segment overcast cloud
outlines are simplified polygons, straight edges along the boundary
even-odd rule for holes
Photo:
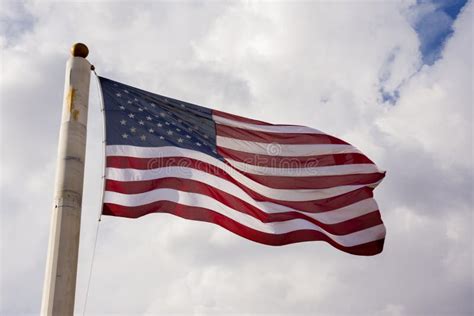
[[[38,314],[40,307],[46,256],[65,68],[71,44],[80,41],[90,46],[89,60],[100,75],[164,95],[269,122],[308,125],[347,140],[370,156],[388,175],[375,192],[388,233],[383,253],[372,258],[347,255],[319,241],[272,248],[248,241],[211,224],[188,221],[165,214],[153,214],[134,220],[109,217],[102,218],[86,314],[265,314],[456,315],[473,314],[473,127],[473,1],[431,1],[241,2],[77,2],[1,1],[0,21],[1,69],[0,77],[1,109],[1,208],[0,315]],[[102,126],[96,80],[91,81],[86,171],[76,306],[76,312],[82,314],[100,204],[102,163]]]

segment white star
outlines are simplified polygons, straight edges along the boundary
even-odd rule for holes
[[[158,137],[162,140],[165,139],[163,136]]]
[[[200,147],[201,145],[201,143],[197,142],[196,141],[196,145]]]
[[[177,142],[178,141],[180,143],[184,142],[183,141],[183,139],[182,138],[178,138]]]
[[[151,116],[147,116],[146,119],[148,120],[152,120]]]
[[[155,124],[159,127],[160,127],[164,126],[160,123]]]
[[[192,137],[190,135],[186,135],[186,138],[190,139]]]
[[[176,128],[176,131],[178,132],[182,131],[178,128]]]
[[[180,105],[182,106],[180,107],[185,108],[185,105],[183,104]]]
[[[151,127],[148,131],[151,133],[154,133],[154,131]]]
[[[217,154],[216,150],[214,149],[211,151],[215,154]]]
[[[143,110],[143,109],[139,107],[138,109],[141,113]]]
[[[130,100],[127,101],[128,104],[132,104],[132,101]]]
[[[144,123],[141,119],[139,122],[140,125],[144,125]]]
[[[166,103],[169,101],[167,100],[169,99],[165,98],[162,100]]]
[[[136,116],[132,113],[131,112],[128,116],[131,118],[134,118]]]
[[[140,138],[143,142],[144,141],[146,140],[146,136],[145,135],[141,135]]]
[[[204,136],[204,138],[208,139],[209,138],[207,134],[202,135]]]
[[[121,125],[126,125],[126,120],[123,119],[120,121]]]
[[[170,125],[170,123],[169,122],[165,122],[166,125]]]
[[[117,98],[118,97],[121,97],[121,94],[120,93],[116,93]]]
[[[138,99],[136,98],[133,99],[135,100],[133,101],[138,102]]]
[[[130,132],[133,133],[137,132],[136,131],[136,129],[137,128],[134,127],[130,128]]]
[[[129,91],[125,89],[124,92],[128,94],[129,92]]]
[[[125,110],[125,107],[123,106],[118,107],[122,110]]]
[[[168,135],[172,135],[173,133],[173,131],[169,130],[167,132]]]
[[[165,117],[167,115],[163,112],[161,112],[158,114],[162,117]]]
[[[149,104],[153,107],[157,106],[153,103]]]
[[[127,139],[128,138],[128,134],[124,133],[123,135],[122,133],[122,137],[125,139]]]

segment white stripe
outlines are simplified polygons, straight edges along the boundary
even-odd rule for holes
[[[217,212],[243,225],[258,231],[273,234],[282,234],[298,230],[315,230],[323,233],[342,246],[349,247],[381,239],[385,237],[385,228],[382,224],[349,234],[340,236],[327,233],[321,228],[306,220],[300,219],[293,219],[288,221],[264,223],[249,215],[235,210],[212,198],[201,194],[180,191],[172,189],[158,189],[150,192],[131,195],[107,191],[104,198],[104,203],[112,203],[130,207],[143,205],[162,200],[174,202],[187,206],[200,207]]]
[[[283,205],[272,203],[274,202],[259,202],[259,208],[265,212],[272,213],[277,213],[290,212],[292,211],[301,213],[314,219],[322,223],[331,225],[339,223],[358,217],[365,215],[378,210],[378,206],[376,202],[372,197],[367,199],[363,200],[341,208],[332,210],[320,213],[310,213],[296,210]]]
[[[226,160],[234,167],[244,172],[258,175],[275,176],[296,177],[319,176],[333,176],[342,175],[375,173],[380,172],[374,164],[354,164],[330,166],[316,167],[287,168],[270,167],[260,166],[245,163],[226,158]]]
[[[298,212],[306,215],[326,224],[332,224],[348,220],[378,210],[375,200],[371,199],[362,203],[358,202],[345,207],[327,212],[315,213],[311,213],[298,210],[271,202],[262,202],[256,201],[242,189],[233,183],[221,178],[196,169],[180,167],[164,167],[158,169],[146,170],[111,168],[106,168],[106,178],[111,180],[120,181],[131,181],[154,180],[171,177],[194,180],[218,189],[236,197],[244,201],[266,213]],[[315,208],[314,212],[319,211]]]
[[[211,183],[217,188],[224,184],[235,190],[238,186],[222,178],[203,171],[187,167],[173,166],[171,167],[164,167],[153,169],[148,169],[110,168],[106,168],[106,178],[118,181],[143,181],[169,177],[175,177],[196,180],[207,184]],[[350,186],[348,185],[322,189],[316,189],[312,190],[311,194],[306,194],[308,199],[302,201],[304,201],[325,199],[347,193],[364,185]],[[294,190],[272,189],[263,194],[268,198],[287,201],[301,201],[296,199],[294,195],[299,192],[301,196],[304,193],[310,193],[305,190]],[[233,169],[228,167],[228,171]],[[246,178],[242,174],[241,177]],[[246,186],[252,189],[253,187]]]
[[[265,155],[276,156],[291,157],[310,156],[330,154],[355,153],[359,153],[361,152],[354,147],[346,144],[287,144],[265,143],[255,142],[220,136],[216,136],[216,140],[217,146],[244,152]]]
[[[215,122],[221,125],[223,125],[251,130],[275,133],[290,133],[313,134],[324,134],[324,133],[316,129],[304,126],[282,125],[261,125],[241,122],[218,116],[219,115],[213,115],[212,117]]]
[[[127,156],[140,158],[181,157],[195,159],[213,165],[226,172],[239,183],[266,197],[278,200],[289,201],[305,201],[328,198],[336,196],[350,192],[366,186],[367,185],[351,185],[322,189],[302,189],[298,190],[282,189],[277,189],[265,186],[252,180],[233,168],[221,161],[209,155],[196,151],[172,146],[156,147],[151,148],[123,145],[107,145],[106,150],[106,156]],[[148,179],[153,179],[157,172],[152,170],[136,170],[134,174],[129,176],[134,177],[144,177]],[[184,169],[194,172],[195,169],[190,170],[190,168],[179,167],[181,174]]]

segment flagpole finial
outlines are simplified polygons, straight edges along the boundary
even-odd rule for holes
[[[75,43],[71,48],[71,52],[72,56],[76,57],[80,57],[85,58],[88,56],[89,50],[87,46],[85,44],[81,43]]]

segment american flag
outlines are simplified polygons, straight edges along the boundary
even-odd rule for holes
[[[151,213],[169,213],[187,219],[213,223],[245,238],[267,245],[282,245],[306,241],[324,241],[345,252],[360,255],[373,255],[382,252],[385,235],[385,229],[376,202],[373,198],[373,189],[385,176],[371,160],[350,144],[313,128],[293,125],[275,125],[203,107],[152,93],[99,76],[104,103],[106,134],[106,166],[103,214],[108,215],[135,218]]]

